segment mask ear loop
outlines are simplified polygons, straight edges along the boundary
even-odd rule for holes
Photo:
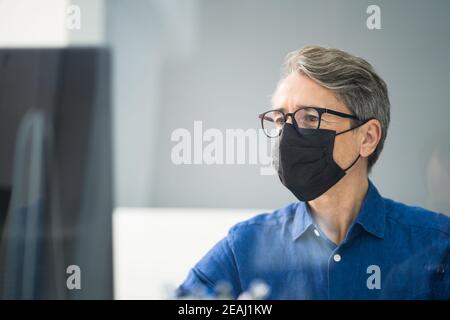
[[[353,130],[358,128],[365,124],[369,121],[373,119],[374,118],[370,118],[370,119],[365,120],[359,124],[355,126],[338,133],[334,134],[337,136]]]
[[[370,118],[355,126],[341,132],[336,134],[336,136],[337,136],[344,133],[348,132],[357,128],[363,125],[369,121],[370,120],[372,120],[372,118]],[[357,158],[345,169],[342,170],[346,172],[350,169],[350,168],[354,166],[359,159],[360,158],[360,154],[358,154]]]
[[[345,169],[342,170],[346,172],[348,171],[348,170],[356,164],[360,157],[360,155],[359,153],[357,157],[352,163],[352,164]]]

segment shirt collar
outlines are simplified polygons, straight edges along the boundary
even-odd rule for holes
[[[378,191],[371,181],[369,180],[368,190],[364,199],[359,213],[354,223],[362,226],[365,231],[377,237],[382,238],[384,237],[386,215],[384,202]],[[295,240],[305,233],[306,230],[312,225],[314,225],[314,220],[306,203],[304,202],[299,202],[295,213],[292,231],[292,239]]]
[[[292,239],[295,240],[305,233],[305,232],[310,226],[314,224],[314,222],[313,218],[310,213],[309,209],[306,203],[304,202],[299,202],[296,210],[293,223],[292,234]]]
[[[386,215],[385,208],[385,204],[381,196],[376,188],[369,179],[369,184],[367,192],[359,213],[354,223],[360,225],[369,233],[377,237],[382,238],[384,237]]]

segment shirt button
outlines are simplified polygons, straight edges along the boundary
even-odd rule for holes
[[[335,254],[333,257],[334,261],[336,262],[340,262],[341,260],[341,256],[339,254]]]
[[[318,238],[320,235],[320,234],[318,230],[316,229],[314,229],[314,233]]]

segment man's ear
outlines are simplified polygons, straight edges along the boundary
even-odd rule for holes
[[[375,119],[371,119],[366,124],[361,127],[362,134],[360,152],[361,157],[369,157],[375,150],[377,146],[381,139],[382,134],[382,130],[380,122]]]

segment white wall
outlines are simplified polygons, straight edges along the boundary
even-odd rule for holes
[[[104,0],[0,0],[0,47],[56,47],[100,45],[104,42]],[[68,29],[66,23],[72,12],[68,10],[72,4],[80,7],[81,17],[81,22],[80,29]]]
[[[159,158],[160,148],[159,133],[164,106],[161,99],[165,90],[161,81],[164,77],[164,66],[171,57],[184,61],[195,49],[196,0],[175,1],[171,0],[136,0],[132,1],[110,0],[107,3],[107,41],[113,51],[113,63],[114,137],[115,189],[116,203],[120,206],[151,206],[156,200],[158,185],[155,174],[159,169],[156,162]]]

